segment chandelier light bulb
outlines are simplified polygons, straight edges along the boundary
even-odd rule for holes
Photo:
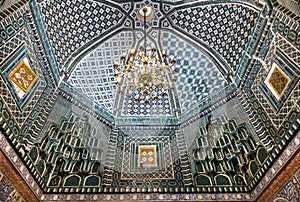
[[[129,55],[132,57],[134,57],[135,53],[135,50],[134,49],[130,49]]]

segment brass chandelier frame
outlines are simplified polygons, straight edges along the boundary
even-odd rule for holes
[[[144,6],[140,13],[143,17],[144,25],[144,47],[140,47],[140,51],[136,51],[131,48],[127,57],[124,55],[120,57],[120,63],[117,59],[114,63],[114,68],[116,72],[114,76],[120,89],[120,93],[122,94],[126,93],[130,98],[134,95],[135,102],[144,102],[149,105],[150,100],[155,102],[160,96],[167,97],[167,92],[165,91],[172,90],[174,87],[176,79],[171,76],[176,73],[174,66],[176,62],[174,57],[171,55],[169,59],[164,49],[161,53],[153,47],[150,51],[147,51],[146,46],[147,39],[146,28],[146,22],[150,20],[146,18],[154,11],[150,7]]]

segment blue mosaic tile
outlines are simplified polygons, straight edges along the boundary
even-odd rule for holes
[[[138,102],[135,101],[135,98],[141,96],[139,92],[135,90],[131,96],[124,96],[124,100],[122,106],[122,111],[121,115],[124,116],[171,116],[172,114],[170,99],[170,96],[169,92],[165,90],[165,91],[167,95],[163,97],[163,93],[161,89],[156,89],[157,96],[157,100],[153,100],[152,98],[149,99],[149,103],[146,103],[144,99]]]
[[[258,16],[258,12],[248,7],[238,4],[218,4],[216,5],[207,5],[190,8],[185,8],[181,10],[178,10],[171,14],[170,18],[176,27],[190,35],[197,37],[210,47],[216,51],[226,60],[230,67],[236,70],[240,60],[242,57],[250,36],[251,36],[256,20]]]
[[[26,10],[23,6],[15,14],[6,18],[0,22],[0,30],[1,34],[0,45],[0,69],[1,67],[0,85],[1,99],[8,108],[11,115],[15,121],[15,124],[10,125],[14,128],[15,135],[18,135],[16,131],[27,123],[31,124],[28,120],[28,118],[33,109],[38,111],[37,101],[39,100],[43,92],[45,93],[46,79],[41,69],[47,69],[42,67],[40,63],[41,59],[37,53],[35,48],[36,46],[36,41],[31,38],[32,29],[28,24],[28,19],[24,18]],[[15,88],[8,78],[8,74],[26,57],[29,61],[30,65],[34,71],[38,76],[38,80],[30,91],[22,98],[18,98],[16,94]],[[51,89],[51,84],[49,84],[49,89]]]
[[[256,73],[252,83],[251,88],[256,98],[261,104],[263,107],[265,112],[276,128],[280,128],[284,123],[288,115],[294,107],[297,108],[295,102],[299,99],[300,91],[299,76],[300,52],[288,42],[280,35],[276,35],[273,40],[266,58],[266,63],[274,64],[273,62],[277,63],[283,71],[287,72],[287,75],[290,77],[291,81],[280,100],[278,101],[270,92],[266,91],[262,91],[264,86],[264,81],[267,77],[267,75],[271,68],[271,64],[267,69],[262,68]],[[297,64],[295,67],[293,63]],[[284,55],[280,53],[281,51]]]
[[[19,15],[12,16],[1,21],[0,24],[0,33],[1,31],[0,44],[1,47],[0,52],[0,63],[1,63],[7,60],[7,59],[13,52],[19,46],[26,40],[27,33],[24,29],[25,21],[24,17],[19,14]],[[14,40],[10,40],[13,38],[14,36]]]
[[[117,88],[114,76],[115,72],[114,71],[113,64],[115,60],[119,59],[122,54],[129,50],[133,42],[133,32],[122,32],[102,44],[83,58],[74,69],[70,77],[69,76],[68,83],[70,84],[90,98],[97,104],[111,112],[112,112],[114,105],[116,90]]]
[[[226,83],[225,79],[223,77],[209,57],[196,48],[174,35],[168,32],[162,32],[162,46],[168,51],[168,55],[174,55],[176,59],[176,74],[175,74],[178,99],[180,103],[181,107],[181,111],[184,112],[194,105],[196,105],[199,101],[225,87]]]
[[[112,27],[117,25],[124,16],[119,10],[100,3],[85,0],[83,1],[58,0],[56,1],[44,1],[40,3],[41,10],[43,15],[47,30],[49,39],[55,54],[59,68],[63,68],[66,63],[74,52],[97,36],[98,36]]]

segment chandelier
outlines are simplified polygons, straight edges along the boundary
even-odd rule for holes
[[[146,42],[147,44],[146,27],[146,23],[152,19],[153,15],[153,11],[150,7],[144,6],[139,12],[139,16],[144,23],[144,47],[141,46],[137,52],[131,48],[127,56],[123,55],[120,59],[115,61],[114,64],[116,84],[119,86],[121,95],[122,94],[126,93],[129,98],[134,98],[135,102],[139,102],[144,101],[147,105],[151,100],[155,102],[160,96],[166,97],[168,91],[173,89],[175,84],[175,78],[172,78],[175,73],[175,60],[173,56],[168,57],[165,50],[159,51],[154,48],[150,48],[147,51]]]

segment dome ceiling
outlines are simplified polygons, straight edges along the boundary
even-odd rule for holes
[[[284,182],[280,176],[290,177],[290,168],[297,170],[300,143],[300,113],[299,108],[300,80],[300,38],[299,11],[292,13],[296,4],[283,0],[213,0],[180,0],[143,0],[139,1],[111,0],[4,0],[0,5],[1,22],[0,47],[1,74],[0,79],[0,135],[1,151],[14,167],[13,171],[21,175],[28,188],[40,201],[106,201],[134,200],[147,201],[197,201],[225,200],[230,201],[260,201],[264,194],[269,194],[269,199],[276,191],[272,187],[280,187]],[[175,56],[175,88],[165,93],[157,89],[158,99],[135,101],[136,91],[131,95],[122,94],[115,80],[113,63],[132,48],[136,50],[145,43],[144,36],[147,36],[146,48],[154,47],[158,50],[165,50],[169,56]],[[27,93],[22,93],[13,78],[19,78],[24,65],[36,74],[37,78]],[[154,17],[148,24],[146,35],[137,13],[146,5],[154,9]],[[23,87],[33,79],[22,74]]]
[[[241,64],[253,33],[262,8],[257,7],[250,1],[241,3],[237,1],[231,1],[227,3],[223,1],[194,1],[190,2],[180,1],[165,1],[161,3],[149,1],[132,2],[116,1],[112,3],[104,1],[63,1],[41,1],[40,6],[50,42],[59,72],[65,76],[64,80],[99,106],[115,116],[178,116],[188,113],[192,110],[201,111],[198,104],[206,100],[213,100],[214,95],[222,94],[226,95],[228,85],[236,85],[237,72],[243,72],[245,67]],[[168,93],[167,97],[160,96],[157,101],[152,101],[148,104],[142,101],[136,104],[133,97],[119,95],[114,76],[113,62],[123,54],[127,54],[130,48],[138,49],[143,43],[143,24],[139,21],[137,13],[145,5],[152,7],[154,11],[154,19],[148,23],[147,34],[149,46],[154,46],[159,50],[165,49],[168,55],[174,55],[176,59],[176,87],[174,91]]]

